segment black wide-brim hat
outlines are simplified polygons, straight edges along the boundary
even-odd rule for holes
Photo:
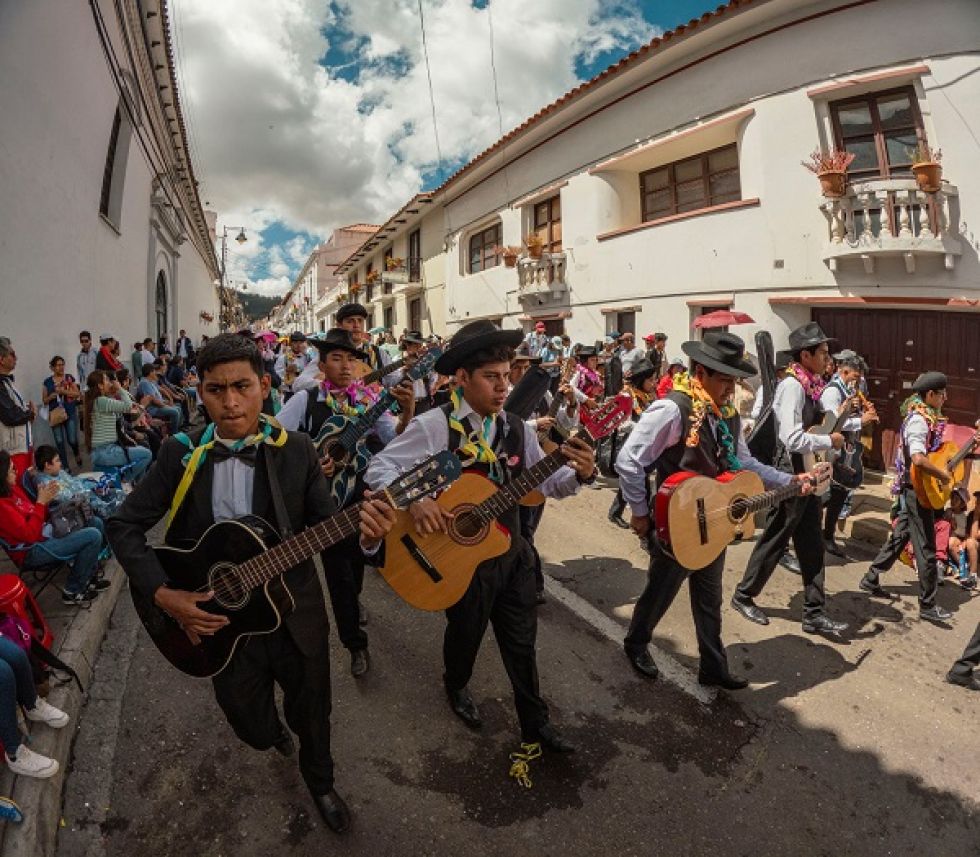
[[[595,346],[581,346],[576,353],[575,356],[578,362],[584,362],[590,357],[595,357],[599,355]]]
[[[358,303],[350,303],[342,306],[336,313],[336,322],[339,323],[347,318],[361,316],[359,317],[368,318],[368,313],[365,307]]]
[[[925,393],[930,391],[943,390],[947,389],[948,381],[947,376],[943,373],[936,371],[931,371],[920,374],[912,385],[912,390],[917,393]]]
[[[336,350],[343,350],[359,358],[363,358],[364,354],[355,342],[348,330],[341,328],[332,328],[323,335],[308,340],[319,349],[321,358],[325,357],[329,353]]]
[[[642,358],[633,364],[629,377],[630,383],[637,386],[641,384],[656,372],[656,367],[646,358]]]
[[[683,352],[694,361],[708,368],[736,378],[747,378],[757,374],[756,368],[746,356],[744,341],[735,334],[724,332],[710,331],[705,333],[701,341],[696,340],[683,343],[681,347]]]
[[[499,346],[515,348],[521,343],[524,337],[523,331],[514,329],[504,331],[488,320],[479,320],[468,323],[458,330],[450,341],[449,347],[435,363],[435,371],[446,376],[453,375],[470,356],[479,351]]]
[[[417,330],[410,330],[402,335],[402,341],[407,343],[424,344],[426,340],[421,332]]]
[[[818,323],[813,322],[808,323],[790,332],[788,339],[790,351],[795,353],[804,349],[809,350],[815,349],[824,343],[832,341],[832,338],[826,335]]]

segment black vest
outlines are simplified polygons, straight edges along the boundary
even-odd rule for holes
[[[656,474],[658,486],[662,484],[668,477],[680,471],[692,471],[701,475],[714,478],[728,469],[723,450],[716,438],[715,431],[711,431],[710,418],[706,417],[699,431],[699,445],[691,447],[685,445],[691,429],[690,417],[693,411],[693,400],[683,392],[671,391],[665,398],[674,403],[678,407],[684,428],[682,437],[678,443],[665,450],[654,464],[653,470]],[[736,445],[740,430],[740,418],[737,414],[724,420]]]
[[[372,343],[367,343],[361,347],[367,361],[372,370],[380,370],[384,364],[380,347]]]
[[[803,457],[799,454],[789,452],[781,441],[777,439],[777,448],[774,466],[784,471],[798,474],[805,472]],[[814,401],[804,390],[802,417],[802,426],[805,431],[820,423],[824,415],[824,411],[818,402]],[[795,377],[789,376],[779,383],[800,383]],[[778,415],[776,416],[777,436],[782,427],[778,425]]]
[[[525,471],[524,458],[524,439],[525,423],[518,417],[508,412],[503,412],[497,419],[497,430],[492,448],[502,465],[504,485]],[[511,546],[507,553],[498,559],[512,558],[523,548],[519,512],[519,507],[515,505],[496,520],[510,532]],[[453,409],[452,402],[439,408],[445,416],[448,432],[448,451],[456,453],[463,439],[449,424],[449,417]],[[485,462],[474,462],[464,467],[464,472],[474,472],[489,478],[490,468]],[[468,422],[463,422],[464,426],[468,426]]]

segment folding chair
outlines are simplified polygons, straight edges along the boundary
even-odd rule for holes
[[[32,591],[34,595],[39,595],[50,584],[57,573],[62,569],[67,567],[69,558],[60,557],[49,550],[45,550],[51,556],[51,561],[35,568],[24,568],[13,558],[16,553],[30,550],[35,545],[29,544],[10,544],[0,538],[0,547],[6,554],[17,570],[18,575]]]

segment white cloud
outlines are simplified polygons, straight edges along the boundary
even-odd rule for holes
[[[299,238],[275,249],[264,245],[260,232],[274,222],[324,238],[333,228],[351,222],[381,222],[421,187],[423,173],[438,166],[416,0],[275,0],[172,1],[184,104],[190,118],[196,164],[204,196],[219,213],[219,224],[245,226],[250,240],[229,258],[229,280],[246,279],[258,290],[289,287],[288,272],[295,273],[312,247]],[[500,108],[505,132],[576,84],[575,61],[592,61],[602,51],[631,49],[656,34],[627,0],[492,0],[492,18]],[[443,161],[465,161],[501,136],[491,74],[489,13],[465,0],[422,0]],[[318,64],[330,48],[359,48],[356,60],[361,73],[353,83]]]

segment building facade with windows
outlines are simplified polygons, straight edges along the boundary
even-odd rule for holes
[[[106,332],[119,339],[125,361],[135,340],[167,334],[173,342],[182,327],[195,339],[217,332],[219,315],[219,267],[214,248],[214,234],[199,197],[174,71],[167,4],[161,0],[61,4],[48,1],[39,3],[0,3],[0,200],[0,335],[11,336],[19,354],[18,381],[24,393],[36,401],[52,355],[64,356],[73,373],[80,329],[89,329],[95,338]]]
[[[980,16],[974,0],[942,0],[927,18],[913,0],[739,0],[665,34],[547,107],[461,169],[433,194],[445,211],[447,329],[481,317],[529,330],[538,320],[575,341],[592,342],[608,331],[667,332],[671,356],[692,332],[696,316],[720,308],[748,313],[756,322],[735,329],[751,345],[756,330],[770,330],[779,349],[792,328],[813,318],[842,343],[868,356],[872,367],[870,386],[886,431],[874,446],[879,462],[893,449],[898,406],[918,371],[939,367],[951,376],[949,410],[955,420],[970,425],[980,413],[980,355],[962,345],[980,340],[980,236],[973,226],[980,216],[980,148],[971,117],[980,115]],[[811,151],[836,149],[853,153],[843,197],[824,198],[817,178],[800,164]],[[923,145],[942,150],[943,180],[936,190],[921,190],[910,170],[915,148]],[[523,245],[532,234],[542,253],[535,259],[523,247],[514,267],[507,267],[504,250]]]

